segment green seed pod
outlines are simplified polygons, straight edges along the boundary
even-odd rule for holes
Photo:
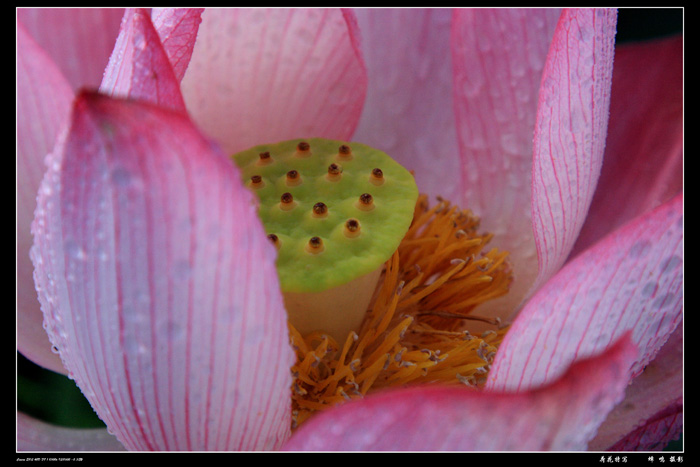
[[[278,248],[277,266],[282,290],[287,298],[293,294],[317,294],[326,291],[331,300],[340,299],[338,288],[357,281],[365,276],[378,277],[382,266],[396,250],[411,223],[418,194],[414,176],[383,152],[362,144],[316,138],[256,146],[233,156],[242,173],[243,179],[260,200],[259,215],[268,234],[273,234]],[[373,292],[373,287],[359,280],[362,287]],[[317,302],[320,295],[310,295]]]

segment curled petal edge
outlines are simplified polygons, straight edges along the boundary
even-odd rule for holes
[[[628,334],[624,336],[602,354],[574,363],[560,379],[546,386],[521,393],[493,392],[454,387],[426,386],[386,391],[322,412],[302,425],[284,447],[286,451],[345,450],[391,451],[497,451],[584,450],[609,411],[621,400],[629,380],[629,368],[638,353]]]

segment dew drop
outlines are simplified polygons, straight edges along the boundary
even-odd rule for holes
[[[124,168],[115,168],[111,173],[111,179],[114,184],[118,186],[124,187],[129,185],[132,181],[132,177],[130,173]]]
[[[675,301],[676,297],[674,293],[669,292],[655,299],[651,306],[655,309],[661,309],[666,308],[672,305]]]
[[[656,291],[658,287],[657,283],[653,282],[647,282],[649,283],[645,284],[641,292],[642,297],[649,297],[653,295]]]
[[[187,281],[191,276],[192,271],[189,262],[185,260],[180,260],[175,263],[173,270],[173,277],[175,281],[182,282]]]
[[[165,337],[170,341],[176,341],[181,339],[184,333],[182,326],[177,323],[172,321],[168,321],[164,326],[164,329],[163,329]]]
[[[67,256],[73,259],[81,261],[85,260],[87,257],[85,250],[72,240],[67,240],[64,244],[64,248]]]
[[[661,265],[661,274],[668,274],[674,270],[682,263],[682,259],[676,255],[672,255],[664,260],[664,261]]]
[[[646,240],[640,240],[632,245],[629,252],[629,256],[636,258],[641,258],[647,255],[651,248],[651,243]]]

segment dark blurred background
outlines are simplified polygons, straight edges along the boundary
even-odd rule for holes
[[[73,427],[104,427],[103,422],[97,417],[89,404],[73,381],[62,375],[40,368],[17,352],[17,410],[54,424]],[[683,34],[683,9],[679,8],[670,9],[658,8],[632,9],[624,8],[619,10],[616,40],[620,43],[632,41],[646,40],[676,34]],[[670,443],[666,450],[680,451],[683,447],[682,440]]]

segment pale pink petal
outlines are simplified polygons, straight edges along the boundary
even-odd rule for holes
[[[322,412],[302,425],[283,449],[294,451],[310,450],[431,451],[500,451],[583,450],[608,412],[621,400],[628,381],[628,368],[637,353],[628,338],[623,338],[604,355],[578,362],[559,380],[548,386],[517,394],[478,391],[466,388],[431,385],[384,392]]]
[[[124,451],[124,448],[119,441],[104,428],[82,429],[54,426],[18,412],[17,417],[17,451],[72,451],[76,452],[87,451],[101,451],[105,452]]]
[[[175,72],[176,79],[180,81],[184,75],[190,60],[196,39],[201,18],[202,8],[153,8],[151,14],[152,21]]]
[[[658,206],[682,190],[683,178],[683,38],[678,36],[658,41],[622,45],[616,49],[613,76],[608,137],[601,174],[589,214],[571,255],[582,251],[609,232],[642,213]]]
[[[531,299],[513,323],[496,356],[486,386],[495,390],[526,390],[557,378],[572,361],[601,352],[623,333],[631,332],[633,340],[639,347],[640,354],[633,368],[633,375],[637,375],[655,356],[682,319],[683,283],[683,227],[682,198],[679,197],[616,231],[570,262]]]
[[[454,64],[454,102],[459,142],[460,167],[457,172],[461,179],[462,191],[455,200],[478,215],[483,229],[494,234],[493,246],[507,250],[515,272],[515,280],[508,295],[480,308],[480,314],[499,313],[504,318],[519,305],[532,284],[537,266],[537,258],[532,230],[530,193],[533,152],[533,135],[536,119],[538,95],[546,57],[561,11],[557,9],[456,9],[452,33],[452,57]]]
[[[52,58],[67,79],[74,91],[82,87],[98,88],[116,40],[124,10],[115,8],[19,8],[17,14],[18,18],[27,29],[29,33]]]
[[[144,9],[126,9],[122,25],[112,55],[104,74],[104,78],[99,91],[110,96],[138,99],[176,110],[185,109],[177,78],[159,37],[150,20],[150,12]]]
[[[614,9],[583,9],[579,10],[565,10],[557,27],[542,79],[535,130],[532,189],[532,223],[537,248],[539,269],[533,290],[545,283],[563,264],[570,252],[586,217],[595,190],[601,167],[607,130],[617,13]]]
[[[656,357],[632,383],[627,389],[625,399],[609,415],[598,431],[596,436],[589,445],[589,450],[650,450],[665,446],[670,441],[677,438],[682,427],[683,401],[683,326],[681,322]],[[666,426],[666,432],[658,431]]]
[[[44,157],[51,151],[61,127],[69,115],[73,92],[58,68],[25,31],[21,23],[17,27],[17,235],[17,349],[36,363],[57,372],[65,371],[57,355],[51,352],[51,345],[42,326],[43,318],[34,286],[33,269],[29,256],[32,241],[30,226],[34,216],[37,192],[45,169]]]
[[[207,9],[203,14],[193,54],[182,82],[182,88],[188,110],[197,124],[210,136],[216,139],[228,154],[265,142],[316,136],[349,140],[355,128],[365,99],[366,76],[357,41],[357,29],[352,13],[335,9]]]
[[[450,29],[452,14],[450,9],[410,9],[355,9],[362,38],[363,53],[368,71],[368,84],[367,97],[361,118],[353,139],[383,150],[409,170],[414,170],[419,190],[432,196],[439,195],[456,202],[460,193],[458,151],[452,102],[452,71],[450,51]]]
[[[68,135],[58,146],[40,190],[39,205],[33,227],[35,242],[32,258],[35,264],[37,285],[50,336],[68,370],[107,427],[129,450],[203,450],[274,449],[289,435],[292,350],[288,343],[286,319],[274,264],[275,254],[258,220],[253,196],[243,187],[234,165],[199,134],[185,115],[133,101],[121,101],[86,92],[78,97]]]

